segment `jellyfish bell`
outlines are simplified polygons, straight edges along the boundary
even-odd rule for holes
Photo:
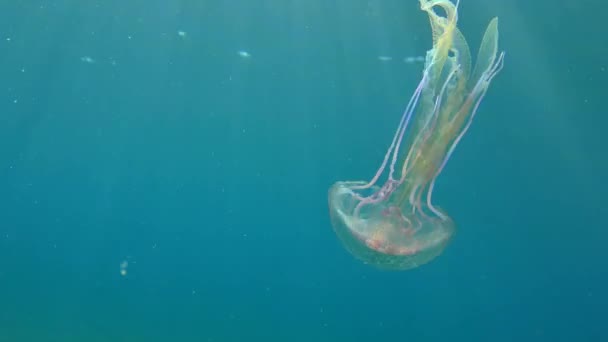
[[[445,211],[433,205],[432,198],[435,181],[444,168],[458,143],[467,131],[492,80],[503,67],[504,53],[497,55],[498,33],[496,17],[490,22],[483,37],[474,71],[471,73],[470,53],[464,36],[457,28],[457,5],[448,0],[419,0],[422,10],[428,13],[433,31],[433,48],[427,52],[423,75],[400,120],[392,141],[376,174],[369,182],[359,181],[339,181],[329,189],[329,206],[332,225],[339,238],[351,254],[367,263],[381,268],[403,270],[414,268],[429,262],[441,254],[454,236],[455,224]],[[438,15],[435,7],[441,8],[442,15]]]
[[[382,201],[362,206],[356,211],[362,200],[359,190],[366,182],[337,182],[330,189],[329,194],[331,222],[335,232],[347,250],[353,255],[364,262],[383,269],[404,270],[414,268],[429,262],[442,253],[454,234],[455,230],[453,221],[447,216],[439,217],[421,213],[405,215],[400,208],[394,205],[389,201]],[[379,191],[379,186],[372,190]]]

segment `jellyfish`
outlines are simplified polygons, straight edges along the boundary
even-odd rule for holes
[[[428,14],[432,30],[432,48],[427,52],[421,79],[403,113],[391,143],[378,170],[370,181],[338,181],[329,190],[329,206],[332,225],[336,234],[348,251],[363,262],[383,269],[404,270],[415,268],[431,261],[441,254],[451,240],[455,232],[455,224],[443,209],[433,204],[432,195],[436,180],[470,126],[491,82],[503,67],[504,52],[498,53],[498,20],[494,17],[488,25],[480,45],[475,67],[471,69],[471,56],[465,37],[457,27],[458,13],[458,2],[453,3],[449,0],[419,0],[421,10]]]

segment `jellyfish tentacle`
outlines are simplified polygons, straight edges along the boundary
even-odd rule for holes
[[[427,77],[423,77],[415,91],[402,115],[401,119],[390,146],[385,155],[381,166],[377,171],[374,177],[366,184],[352,188],[359,190],[367,189],[374,186],[384,171],[392,151],[393,153],[393,160],[390,169],[389,180],[394,171],[394,166],[396,162],[396,156],[398,153],[399,147],[405,131],[409,124],[413,112],[416,107],[417,101],[426,83]]]
[[[425,70],[423,77],[416,90],[413,96],[411,97],[405,112],[404,111],[404,116],[407,112],[407,117],[406,122],[400,134],[395,151],[394,150],[389,177],[391,179],[393,179],[394,172],[397,159],[399,153],[399,149],[402,143],[403,137],[410,120],[417,106],[418,101],[426,83],[428,76],[428,72]]]

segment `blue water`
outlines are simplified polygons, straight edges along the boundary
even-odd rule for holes
[[[360,262],[348,254],[330,228],[326,190],[337,180],[370,179],[381,161],[403,109],[421,77],[422,63],[404,63],[402,58],[422,56],[431,45],[429,22],[415,0],[263,1],[67,1],[17,0],[0,2],[0,341],[607,341],[608,294],[606,198],[606,99],[608,39],[604,33],[606,5],[590,0],[573,2],[461,0],[460,24],[475,52],[490,17],[499,16],[500,46],[507,52],[505,67],[494,81],[472,126],[437,183],[434,201],[449,212],[457,225],[457,235],[443,255],[429,264],[407,272],[383,272]]]

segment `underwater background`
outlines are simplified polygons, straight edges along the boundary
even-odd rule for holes
[[[604,341],[608,340],[607,189],[606,97],[608,41],[604,25],[607,7],[602,1],[461,0],[459,25],[468,39],[474,58],[485,27],[493,16],[499,16],[500,48],[506,51],[505,67],[493,82],[473,124],[440,177],[433,198],[457,222],[456,237],[441,256],[425,266],[405,272],[385,272],[361,263],[344,249],[330,226],[326,191],[335,181],[370,179],[382,160],[402,111],[420,79],[423,64],[416,59],[432,46],[428,19],[415,0],[328,0],[72,1],[13,0],[0,2],[0,341]]]

